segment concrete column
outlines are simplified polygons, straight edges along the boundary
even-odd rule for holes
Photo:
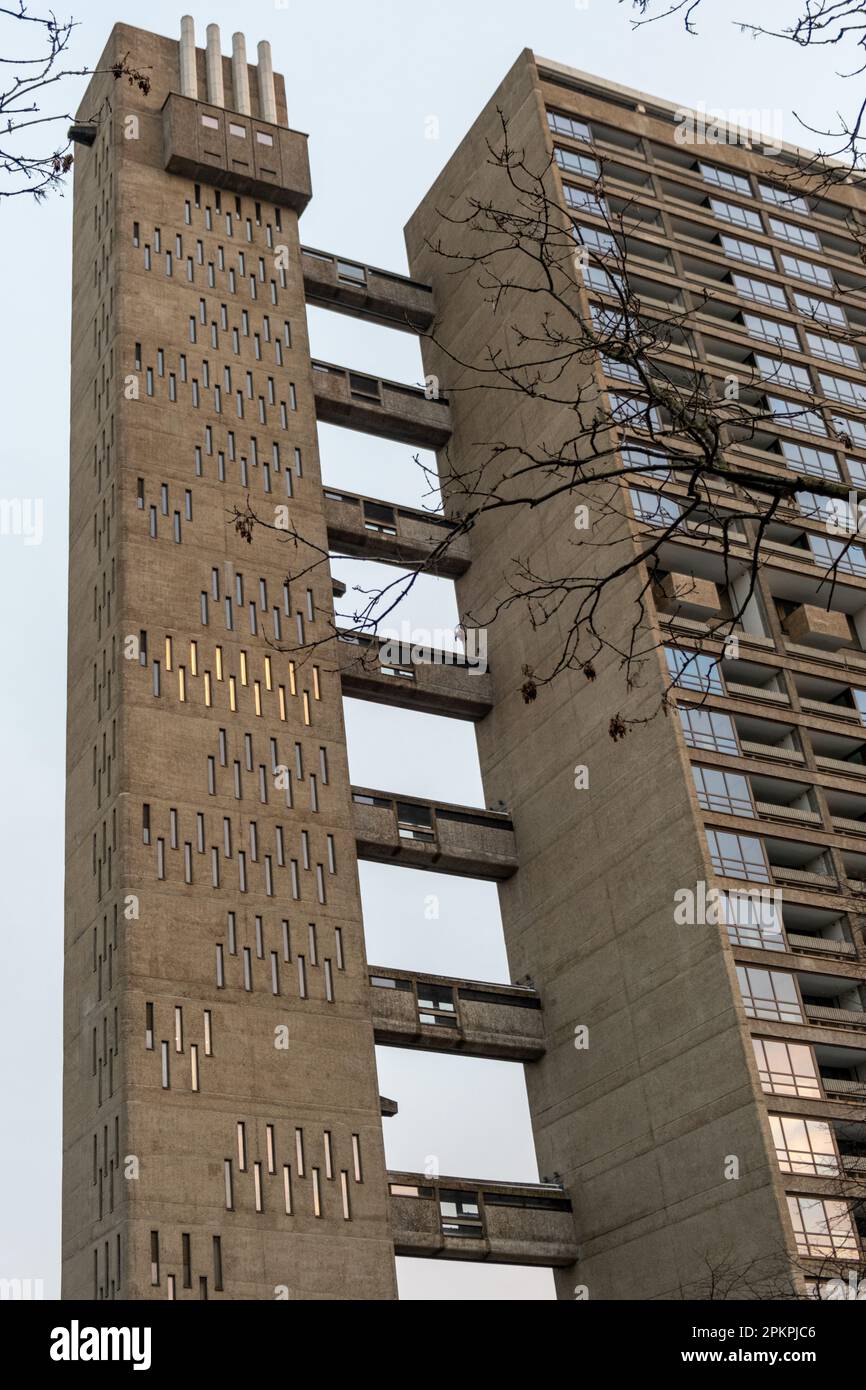
[[[251,115],[250,96],[247,66],[245,39],[243,33],[237,32],[233,35],[232,44],[232,78],[234,97],[234,109],[241,114]]]
[[[260,116],[262,120],[273,124],[277,124],[277,115],[273,69],[270,43],[266,41],[260,41],[257,46],[258,66],[258,77]]]
[[[180,55],[180,74],[181,92],[183,96],[197,99],[198,95],[194,19],[190,15],[184,15],[181,20]]]
[[[207,71],[207,94],[209,103],[224,108],[224,91],[222,73],[222,62],[220,32],[219,26],[211,23],[207,28],[206,67]]]

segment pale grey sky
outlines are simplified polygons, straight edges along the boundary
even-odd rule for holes
[[[740,35],[730,21],[753,16],[753,7],[730,0],[704,0],[701,38],[689,40],[675,22],[632,33],[629,7],[610,0],[440,0],[435,5],[403,0],[301,0],[179,5],[162,0],[126,9],[98,0],[66,1],[79,20],[70,66],[93,65],[112,25],[119,18],[175,37],[182,12],[194,14],[200,44],[208,21],[222,25],[224,53],[234,29],[272,41],[275,69],[286,74],[290,124],[309,133],[315,199],[301,221],[306,244],[405,271],[402,226],[522,48],[685,105],[765,110],[787,139],[808,143],[789,114],[793,103],[806,123],[821,127],[841,101],[832,52],[814,55]],[[59,1222],[69,300],[71,195],[37,206],[25,198],[2,202],[5,332],[0,339],[4,390],[1,498],[42,498],[45,536],[40,546],[0,535],[0,604],[6,653],[0,684],[4,794],[0,802],[0,847],[5,901],[0,932],[0,1091],[5,1139],[0,1156],[0,1277],[41,1278],[51,1298],[59,1289]],[[389,1164],[414,1169],[435,1153],[442,1172],[518,1180],[536,1177],[521,1067],[380,1050],[380,1090],[400,1102],[400,1117],[384,1123]],[[494,886],[376,866],[361,866],[368,951],[372,963],[503,980],[508,978]],[[350,762],[356,783],[482,804],[473,730],[464,724],[347,702]],[[408,503],[421,502],[421,484],[408,449],[325,427],[321,432],[325,480],[331,484]],[[401,1296],[408,1298],[526,1299],[552,1296],[548,1272],[401,1260]],[[422,376],[417,344],[406,336],[316,311],[310,315],[314,354],[409,382]],[[452,586],[429,579],[413,594],[409,616],[416,625],[443,628],[457,622]],[[796,8],[789,0],[760,0],[761,22],[778,25]],[[440,921],[426,922],[421,904],[429,891],[441,896]],[[370,582],[366,568],[343,563],[337,570],[349,582]],[[73,110],[84,85],[71,82],[63,103]],[[424,138],[430,115],[439,118],[439,140]]]

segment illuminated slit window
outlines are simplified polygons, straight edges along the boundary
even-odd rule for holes
[[[268,1172],[273,1175],[276,1171],[275,1148],[275,1132],[273,1124],[267,1124],[266,1129],[267,1161]]]
[[[246,1133],[244,1122],[237,1122],[236,1129],[238,1160],[238,1165],[241,1172],[246,1171],[247,1165]]]
[[[313,1197],[313,1213],[315,1217],[320,1218],[322,1214],[320,1171],[316,1166],[311,1169]]]

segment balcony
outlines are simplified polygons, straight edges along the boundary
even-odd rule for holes
[[[454,538],[441,556],[433,560],[434,552],[448,540],[453,528],[446,518],[419,510],[396,506],[359,495],[338,492],[325,488],[324,494],[329,543],[332,549],[349,556],[362,556],[409,568],[421,568],[438,577],[456,578],[465,573],[470,564],[468,536],[462,535]]]
[[[853,636],[846,614],[815,605],[804,603],[793,609],[786,617],[783,624],[786,635],[795,643],[803,647],[834,651],[844,648],[855,648],[858,644]]]
[[[419,388],[372,377],[330,364],[314,361],[312,365],[315,402],[318,420],[418,447],[436,450],[443,448],[452,433],[450,406],[444,398],[431,399]]]
[[[497,881],[512,877],[518,866],[513,824],[505,814],[427,801],[411,801],[377,791],[353,788],[353,814],[358,854],[361,859]]]
[[[171,92],[162,106],[164,167],[168,172],[244,196],[288,207],[300,215],[309,203],[312,193],[306,134],[295,131]]]
[[[810,728],[810,737],[818,768],[852,779],[859,779],[866,776],[866,731],[861,726],[856,737],[852,726],[851,736],[841,732]],[[846,803],[837,799],[834,803],[837,810],[842,810]],[[856,803],[850,800],[847,804],[849,811]]]
[[[429,330],[434,319],[432,287],[402,276],[306,247],[301,247],[301,255],[305,294],[308,303],[412,333],[422,333]]]
[[[799,954],[810,954],[827,959],[857,961],[857,950],[851,935],[850,920],[846,914],[790,901],[785,901],[783,913],[785,936],[790,950]]]
[[[660,610],[668,615],[701,621],[722,616],[723,608],[717,585],[708,579],[678,572],[669,572],[654,590],[655,601]]]
[[[756,814],[760,819],[819,829],[824,829],[821,817],[816,809],[810,784],[798,782],[792,779],[779,779],[764,774],[754,773],[748,777]]]
[[[862,673],[852,671],[850,676],[843,673],[836,677],[794,670],[792,676],[801,708],[806,715],[816,716],[820,720],[849,726],[849,732],[863,731],[864,715],[859,706],[861,699]]]
[[[856,978],[838,977],[828,974],[814,974],[799,970],[798,976],[804,1009],[809,1022],[820,1027],[849,1030],[866,1028],[866,1011],[863,1006],[863,987]]]
[[[345,696],[457,719],[478,721],[488,713],[493,703],[491,680],[487,671],[454,659],[455,653],[425,650],[431,660],[390,661],[387,645],[381,640],[352,634],[342,636],[338,645],[342,691]],[[411,658],[412,649],[403,652],[401,644],[395,644],[401,648],[400,654]]]
[[[453,1178],[432,1179],[420,1174],[389,1172],[392,1229],[396,1255],[563,1268],[574,1263],[578,1255],[571,1204],[561,1188],[546,1184],[516,1184],[484,1183]]]
[[[813,889],[823,893],[835,893],[841,888],[828,853],[813,844],[766,836],[763,841],[773,883]]]
[[[369,967],[375,1039],[378,1044],[440,1052],[460,1052],[470,1056],[526,1062],[538,1059],[544,1053],[543,1028],[540,1000],[536,990],[526,987],[493,984]]]

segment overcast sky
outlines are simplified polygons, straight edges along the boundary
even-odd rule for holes
[[[304,243],[399,271],[407,269],[401,228],[522,48],[684,105],[766,111],[770,133],[811,144],[789,112],[795,103],[805,124],[821,127],[841,102],[832,53],[812,54],[739,34],[730,19],[754,17],[756,7],[734,0],[704,0],[701,37],[689,40],[674,21],[632,33],[629,6],[610,0],[449,0],[420,4],[411,0],[260,0],[180,6],[161,0],[124,8],[98,0],[68,1],[80,21],[69,67],[93,65],[118,18],[175,37],[182,12],[193,12],[200,46],[207,22],[220,23],[227,54],[233,29],[244,27],[249,53],[261,37],[271,39],[275,69],[286,75],[290,124],[309,133],[314,197],[301,223]],[[59,1290],[62,923],[67,529],[69,293],[71,252],[71,195],[37,206],[25,198],[0,202],[3,235],[2,498],[39,497],[44,505],[44,540],[38,546],[0,535],[0,592],[5,650],[0,679],[0,727],[4,737],[0,837],[4,900],[0,929],[0,1092],[5,1140],[0,1153],[0,1277],[42,1278],[49,1298]],[[380,1090],[400,1103],[400,1117],[384,1122],[389,1165],[416,1170],[435,1154],[441,1172],[520,1181],[537,1177],[521,1067],[379,1049]],[[361,866],[369,961],[498,981],[509,979],[494,886],[393,868]],[[459,723],[347,701],[350,769],[355,783],[483,805],[473,728]],[[327,427],[320,431],[325,482],[399,502],[421,503],[423,489],[408,449]],[[409,337],[316,310],[310,316],[314,355],[374,373],[415,382],[422,376],[418,345]],[[552,1297],[548,1272],[400,1260],[401,1296],[408,1298],[519,1299]],[[414,593],[408,618],[421,627],[453,627],[457,620],[452,585],[428,579]],[[798,6],[787,0],[760,0],[760,20],[768,26],[784,22]],[[336,571],[349,582],[369,582],[369,569],[342,563]],[[429,891],[440,894],[440,919],[426,922],[422,902]],[[73,111],[85,84],[70,82],[62,105]],[[3,55],[25,51],[9,42],[10,21],[0,21]],[[439,140],[426,139],[430,115],[438,118]]]

